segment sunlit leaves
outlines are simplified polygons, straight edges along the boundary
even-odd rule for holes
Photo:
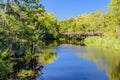
[[[23,79],[27,77],[36,77],[37,75],[34,71],[30,70],[22,70],[17,74],[17,78],[18,77],[20,78]]]
[[[8,52],[9,49],[6,49],[4,52],[0,53],[0,59],[3,59],[7,57],[9,53]]]
[[[9,54],[8,50],[9,52],[9,49],[7,49],[1,53],[0,54],[0,74],[1,74],[0,78],[1,80],[2,76],[6,76],[7,73],[12,71],[12,63],[8,62],[10,61],[5,60],[6,56],[7,58]]]
[[[96,31],[100,31],[101,20],[103,19],[102,12],[101,11],[97,11],[89,14],[84,14],[74,17],[76,18],[71,18],[61,21],[59,21],[60,29],[61,32],[85,32]]]
[[[58,30],[58,22],[57,24],[58,21],[56,17],[51,13],[43,13],[42,16],[39,16],[38,19],[41,23],[41,26],[44,26],[39,28],[41,29],[42,33],[46,34],[46,36],[46,38],[48,37],[51,38],[49,37],[53,38],[57,38],[59,30],[58,32],[59,28]],[[49,36],[47,36],[47,35],[51,35]]]

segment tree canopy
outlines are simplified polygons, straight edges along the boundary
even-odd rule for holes
[[[106,37],[110,38],[113,37],[116,39],[120,39],[120,0],[111,0],[109,5],[108,6],[108,10],[105,12],[100,10],[92,12],[88,14],[82,14],[78,15],[75,17],[71,17],[67,19],[63,20],[59,20],[52,12],[47,12],[45,11],[45,7],[42,5],[41,0],[0,0],[0,65],[1,63],[0,70],[0,74],[3,74],[4,77],[7,73],[11,72],[13,66],[17,64],[19,65],[19,62],[23,63],[27,63],[31,61],[36,62],[39,60],[35,57],[38,56],[34,53],[40,53],[40,48],[43,43],[44,40],[58,40],[60,37],[60,33],[71,32],[102,32],[103,34],[103,38]],[[20,58],[20,61],[17,61],[18,59],[15,58]],[[15,63],[11,62],[13,61],[16,61]],[[56,54],[55,56],[52,57],[56,57]],[[42,61],[45,63],[47,62]],[[52,53],[51,53],[51,54],[55,55]],[[46,55],[49,56],[49,55],[50,54]],[[1,70],[5,69],[4,70],[4,71]],[[44,56],[43,59],[44,61]],[[1,75],[0,78],[1,80]]]

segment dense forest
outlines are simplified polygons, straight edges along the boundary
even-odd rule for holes
[[[69,32],[67,33],[76,32],[101,32],[102,34],[102,38],[98,37],[91,37],[86,38],[84,42],[87,43],[85,44],[91,47],[95,47],[108,48],[120,49],[120,44],[119,46],[120,42],[119,40],[120,38],[120,2],[119,0],[113,1],[115,0],[111,0],[108,6],[108,9],[104,11],[100,10],[87,14],[82,14],[75,17],[71,17],[65,20],[61,20],[57,23],[59,23],[60,34],[61,33]]]
[[[120,11],[119,4],[120,4],[119,0],[113,1],[115,0],[111,0],[111,2],[108,7],[108,11],[107,9],[105,12],[101,10],[96,11],[89,14],[83,14],[79,15],[74,18],[74,17],[69,18],[65,20],[59,21],[60,31],[61,32],[86,32],[95,31],[93,32],[99,31],[103,33],[104,35],[104,37],[111,37],[120,38],[120,16],[119,18]]]
[[[40,48],[43,43],[42,44],[42,40],[47,39],[47,36],[49,36],[49,38],[57,38],[58,34],[58,26],[56,17],[51,13],[46,13],[44,7],[40,2],[39,0],[0,0],[0,65],[1,63],[0,70],[0,79],[9,78],[4,76],[7,76],[14,73],[18,76],[22,77],[29,73],[30,75],[28,76],[35,76],[35,72],[37,68],[38,69],[42,67],[42,65],[38,65],[39,59],[39,57],[37,57],[41,54],[35,54],[37,53],[41,53]],[[21,74],[17,73],[21,70]],[[23,67],[18,67],[18,66],[22,66]],[[25,72],[24,75],[22,73]],[[35,64],[34,65],[34,66],[31,65]],[[26,71],[27,69],[28,71],[28,72]]]
[[[120,47],[120,40],[119,42],[120,36],[120,0],[111,0],[110,5],[109,3],[108,8],[105,12],[101,10],[96,11],[89,14],[82,14],[75,17],[72,17],[65,20],[59,20],[55,17],[53,13],[49,12],[48,14],[45,10],[45,8],[42,4],[40,0],[0,0],[0,65],[1,63],[0,70],[0,79],[6,78],[4,77],[9,74],[14,72],[18,75],[17,71],[21,70],[13,66],[20,64],[23,66],[24,63],[28,63],[32,61],[37,62],[39,58],[38,59],[39,55],[35,53],[40,53],[43,51],[39,51],[45,40],[59,40],[60,38],[60,33],[73,32],[102,32],[103,35],[102,38],[95,37],[89,38],[85,40],[86,46],[88,43],[88,46],[91,45],[91,39],[92,41],[96,40],[101,41],[103,40],[103,44],[104,44],[108,45],[104,47],[109,47],[108,44],[113,47],[116,46],[115,49],[119,49]],[[92,46],[96,46],[99,42],[94,43],[93,41]],[[32,69],[28,69],[31,74],[31,76],[34,73],[30,71]],[[104,40],[107,40],[106,43],[104,43]],[[32,64],[36,64],[37,63],[32,63]],[[26,68],[22,68],[23,70]],[[12,69],[16,69],[15,71]]]

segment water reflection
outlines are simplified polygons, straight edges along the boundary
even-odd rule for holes
[[[39,51],[33,54],[31,50],[31,49],[28,48],[26,51],[27,55],[15,58],[11,57],[9,58],[10,62],[3,62],[3,60],[0,60],[0,73],[7,71],[9,69],[3,67],[6,63],[6,66],[8,66],[8,63],[12,63],[13,67],[13,70],[11,71],[6,75],[4,75],[0,74],[0,80],[41,80],[120,80],[120,56],[119,51],[97,50],[99,49],[89,49],[84,47],[80,47],[78,44],[77,46],[75,45],[63,44],[59,45],[57,41],[43,44]],[[4,65],[2,65],[3,63]]]
[[[120,53],[119,55],[120,52],[118,51],[105,50],[105,51],[101,53],[101,52],[94,53],[96,52],[94,52],[86,54],[77,54],[78,56],[86,58],[90,60],[91,61],[92,61],[98,65],[96,66],[100,69],[105,69],[110,80],[120,80],[120,55],[119,57]]]
[[[40,80],[42,80],[42,74],[43,76],[42,69],[43,69],[45,64],[50,63],[52,63],[57,56],[57,54],[53,52],[49,51],[48,47],[49,48],[51,48],[51,44],[47,44],[47,45],[48,46],[44,45],[40,48],[40,46],[38,45],[33,45],[33,47],[29,47],[25,48],[21,46],[22,47],[18,49],[17,50],[15,46],[15,49],[13,49],[5,50],[4,52],[0,54],[0,64],[3,64],[1,65],[0,66],[0,80],[34,80],[38,75],[40,78]],[[55,44],[52,44],[52,46],[57,46],[57,43],[53,43]],[[21,53],[24,55],[18,55],[17,52],[20,53]],[[23,54],[24,52],[25,54]]]
[[[43,70],[44,75],[43,76],[44,80],[76,80],[120,80],[120,61],[119,52],[108,51],[96,49],[87,49],[87,48],[74,45],[63,44],[55,48],[54,51],[57,52],[58,56],[58,57],[55,61],[50,64],[46,64],[46,65]],[[39,77],[35,78],[38,80],[39,80]],[[53,51],[53,48],[52,49]]]

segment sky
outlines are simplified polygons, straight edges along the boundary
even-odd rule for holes
[[[110,0],[41,0],[42,5],[45,7],[46,12],[53,12],[54,14],[57,18],[62,20],[63,19],[69,18],[70,17],[74,17],[78,15],[86,13],[90,13],[96,11],[100,9],[105,9],[103,10],[107,9],[107,7],[110,2]]]

